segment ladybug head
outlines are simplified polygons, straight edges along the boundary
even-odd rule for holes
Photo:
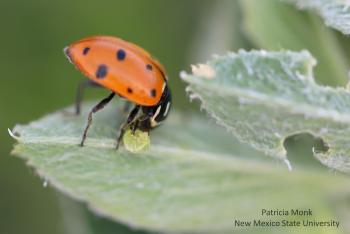
[[[143,113],[149,117],[150,125],[152,128],[157,126],[160,122],[164,121],[168,115],[170,109],[171,103],[171,94],[170,90],[166,84],[160,100],[155,106],[143,106],[142,109]]]

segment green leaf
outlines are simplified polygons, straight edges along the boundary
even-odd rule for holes
[[[318,61],[318,65],[315,70],[315,74],[318,82],[329,85],[336,86],[344,86],[348,79],[349,60],[346,52],[339,42],[336,32],[327,28],[317,15],[311,13],[299,11],[293,6],[278,0],[266,0],[262,1],[250,0],[240,0],[242,8],[243,14],[244,29],[246,33],[255,45],[259,48],[270,50],[276,50],[285,49],[297,51],[306,49],[312,53]]]
[[[84,148],[78,146],[82,132],[86,122],[86,111],[79,117],[70,116],[60,111],[24,126],[19,125],[14,128],[13,135],[18,141],[13,153],[24,159],[48,184],[73,197],[85,202],[97,213],[136,228],[169,232],[179,232],[183,231],[194,232],[205,231],[211,233],[232,233],[232,230],[241,230],[233,225],[234,219],[249,220],[255,218],[276,220],[281,217],[261,217],[261,209],[265,208],[272,209],[309,208],[314,210],[313,219],[334,219],[345,222],[347,215],[338,216],[334,207],[330,210],[330,203],[335,203],[343,208],[348,205],[339,198],[349,194],[348,178],[341,175],[321,174],[318,170],[288,172],[285,166],[263,157],[253,157],[257,152],[239,146],[232,138],[230,134],[197,115],[183,114],[172,111],[164,125],[151,132],[151,146],[149,150],[136,154],[130,153],[121,147],[119,151],[115,150],[115,138],[119,125],[125,117],[120,114],[112,104],[105,109],[96,114]],[[316,233],[342,233],[342,229],[326,228],[303,228],[299,231],[310,231]],[[269,233],[270,228],[258,229],[251,228],[252,233]],[[84,111],[92,108],[90,104],[83,107]],[[283,217],[288,220],[295,220],[293,216]],[[293,233],[293,229],[285,229],[287,233]]]
[[[331,88],[318,85],[314,82],[313,73],[313,67],[317,61],[306,51],[294,52],[239,51],[237,54],[233,53],[213,59],[208,64],[193,68],[194,74],[190,75],[183,73],[182,78],[189,83],[188,90],[192,97],[200,99],[203,108],[220,124],[224,126],[238,138],[268,155],[281,159],[286,159],[286,153],[283,144],[286,137],[299,133],[310,133],[323,139],[329,149],[325,152],[314,152],[315,157],[328,167],[349,173],[350,169],[350,93],[342,88]]]
[[[348,0],[337,0],[333,1],[325,0],[282,0],[284,1],[292,3],[296,5],[301,9],[315,10],[324,20],[326,25],[334,28],[340,31],[344,34],[349,35],[350,33],[350,4]]]

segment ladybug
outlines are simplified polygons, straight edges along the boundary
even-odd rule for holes
[[[88,122],[83,134],[80,145],[83,146],[89,129],[92,123],[92,115],[105,107],[113,98],[116,94],[128,101],[125,108],[127,110],[131,103],[134,105],[127,118],[125,123],[120,127],[120,132],[117,139],[116,148],[118,148],[125,131],[130,128],[134,131],[137,129],[148,132],[165,120],[168,115],[171,104],[171,95],[165,70],[161,64],[156,60],[152,58],[150,54],[140,47],[134,44],[115,37],[107,36],[92,36],[80,40],[68,46],[64,49],[64,53],[72,64],[90,80],[83,81],[78,87],[75,108],[76,114],[80,114],[80,107],[83,93],[86,87],[104,87],[112,92],[91,109],[88,116]]]

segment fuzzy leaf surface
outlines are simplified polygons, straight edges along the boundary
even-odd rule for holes
[[[215,58],[204,65],[194,67],[193,74],[182,73],[182,77],[188,84],[188,91],[192,97],[200,100],[203,108],[220,124],[224,126],[240,140],[261,151],[268,155],[281,159],[286,159],[286,152],[282,142],[289,136],[301,133],[310,133],[315,136],[322,138],[329,150],[320,152],[314,152],[314,156],[323,164],[346,173],[350,173],[350,128],[350,94],[345,88],[332,88],[318,85],[314,82],[313,73],[313,68],[316,63],[315,59],[307,51],[295,52],[286,51],[278,52],[254,51],[249,52],[241,51]]]

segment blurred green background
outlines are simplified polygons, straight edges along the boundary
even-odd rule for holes
[[[199,106],[189,103],[184,90],[184,85],[179,78],[179,71],[189,69],[189,64],[206,61],[212,53],[219,54],[229,50],[236,50],[240,48],[289,49],[299,50],[305,48],[309,49],[320,62],[316,72],[317,78],[320,83],[336,86],[346,84],[349,61],[347,54],[350,49],[347,38],[332,30],[325,27],[319,17],[311,13],[297,11],[294,7],[272,0],[257,1],[251,0],[242,1],[228,0],[140,0],[60,1],[34,0],[0,0],[0,25],[2,30],[0,60],[0,65],[2,73],[0,91],[0,233],[6,234],[31,233],[89,233],[71,225],[73,219],[81,216],[74,213],[84,213],[85,220],[74,220],[75,223],[87,222],[89,227],[99,233],[139,233],[123,226],[95,216],[85,211],[84,207],[60,195],[48,186],[44,188],[43,183],[23,161],[10,156],[13,140],[8,136],[7,129],[18,123],[27,123],[55,110],[73,104],[77,83],[84,78],[65,58],[62,51],[65,46],[77,40],[90,35],[114,35],[136,43],[150,52],[163,63],[168,72],[176,108],[186,111],[197,111]],[[316,143],[309,136],[306,141],[287,141],[288,154],[311,157],[311,146]],[[103,97],[107,92],[103,90],[89,90],[86,99]],[[61,212],[69,208],[71,214]]]

